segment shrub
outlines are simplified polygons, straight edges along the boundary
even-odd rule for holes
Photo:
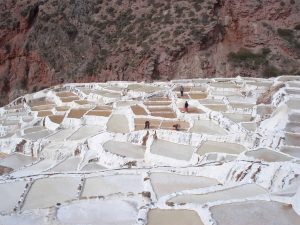
[[[269,65],[268,66],[267,65],[263,71],[263,76],[267,78],[272,77],[274,77],[280,75],[280,72],[275,66]]]

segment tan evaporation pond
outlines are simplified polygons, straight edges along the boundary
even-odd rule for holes
[[[133,105],[135,106],[131,106],[131,108],[134,114],[137,115],[148,115],[148,114],[143,107],[142,107],[138,105]]]
[[[72,96],[74,97],[61,97],[60,99],[63,103],[67,103],[72,102],[78,100],[80,100],[80,98],[76,96]]]
[[[210,109],[211,110],[220,112],[224,112],[227,111],[227,105],[223,104],[204,104],[202,105]]]
[[[289,133],[285,133],[285,141],[286,145],[295,146],[300,146],[300,134]]]
[[[140,92],[144,92],[149,93],[159,91],[163,89],[161,87],[153,86],[146,85],[136,84],[130,84],[129,86],[128,84],[128,89],[131,90]]]
[[[56,106],[54,105],[42,105],[40,106],[31,107],[33,108],[30,110],[35,111],[50,110],[54,108]]]
[[[152,209],[148,212],[147,225],[203,225],[201,218],[199,216],[196,211],[191,210],[177,209]]]
[[[56,110],[60,112],[62,111],[63,112],[67,111],[71,108],[68,106],[58,106],[54,108],[56,109]]]
[[[25,189],[26,183],[25,181],[16,181],[18,182],[14,182],[4,183],[0,184],[0,200],[1,198],[0,205],[0,212],[5,213],[12,212],[13,210],[20,198]]]
[[[65,116],[66,115],[51,115],[53,116],[49,116],[49,118],[52,122],[57,124],[61,124]]]
[[[139,130],[143,130],[145,126],[145,122],[148,121],[150,122],[150,129],[159,129],[162,122],[162,120],[156,119],[140,118],[135,118],[134,121],[135,125],[135,129],[136,131]]]
[[[112,175],[114,176],[96,177],[91,177],[86,179],[83,191],[81,195],[82,197],[101,196],[105,196],[117,193],[139,193],[143,191],[143,180],[141,176],[139,175]]]
[[[65,98],[66,97],[78,97],[75,93],[67,91],[63,91],[65,92],[58,92],[55,94],[59,97]]]
[[[219,153],[238,154],[239,154],[242,152],[247,150],[245,147],[239,144],[233,143],[223,142],[209,141],[205,141],[198,149],[196,153],[200,155],[203,155],[207,153],[217,152]]]
[[[142,159],[144,156],[145,151],[145,147],[143,146],[133,144],[125,142],[111,141],[107,141],[103,146],[104,149],[109,152],[126,157],[128,157],[136,159]]]
[[[201,133],[212,135],[225,135],[227,134],[226,130],[225,130],[217,124],[209,120],[195,120],[194,123],[193,127],[190,130],[190,132],[194,133],[198,133],[203,134]]]
[[[45,105],[55,105],[55,103],[51,101],[43,99],[34,99],[36,100],[32,100],[27,104],[31,107],[33,107]]]
[[[37,115],[37,117],[44,117],[53,115],[52,111],[39,111]]]
[[[247,156],[252,157],[256,159],[261,160],[268,162],[275,162],[288,161],[292,160],[292,158],[278,152],[273,151],[268,149],[262,148],[257,150],[251,151],[249,151],[244,154]]]
[[[205,177],[195,176],[180,175],[176,174],[160,172],[156,172],[158,173],[152,173],[150,176],[151,183],[154,190],[157,196],[157,198],[177,192],[185,190],[189,190],[203,188],[211,186],[217,185],[220,183],[215,179]]]
[[[171,142],[163,140],[157,139],[159,140],[154,140],[150,148],[150,152],[153,154],[155,154],[179,160],[189,161],[191,158],[194,151],[194,149],[192,146],[188,145],[178,144]]]
[[[171,202],[177,204],[191,203],[200,204],[204,204],[208,202],[232,200],[235,199],[242,199],[252,197],[259,195],[267,194],[268,192],[263,188],[258,185],[254,184],[246,184],[244,185],[235,187],[227,189],[214,192],[212,192],[204,194],[188,194],[180,195],[172,198],[167,202]]]
[[[91,109],[71,109],[67,116],[69,118],[74,118],[78,119],[82,118],[83,115],[87,113],[86,112],[90,110]]]
[[[36,158],[34,158],[30,156],[25,155],[17,153],[14,153],[0,160],[0,165],[3,166],[11,168],[15,170],[16,169],[18,169],[26,165],[28,165],[36,161]]]
[[[189,95],[191,99],[196,99],[196,100],[200,99],[204,99],[208,97],[207,96],[208,94],[204,92],[190,92]]]
[[[284,147],[281,147],[281,151],[284,153],[291,155],[291,156],[300,158],[300,147],[282,146]]]
[[[107,123],[107,131],[111,132],[120,133],[128,133],[129,131],[129,126],[128,121],[126,116],[121,114],[113,114],[109,119]]]
[[[110,110],[93,110],[89,111],[86,115],[87,116],[96,116],[109,117],[111,115],[112,111]]]
[[[210,208],[211,213],[213,218],[218,225],[255,225],[253,224],[262,225],[300,225],[300,216],[295,213],[291,205],[281,203],[272,201],[248,201],[246,202],[232,203],[214,206]]]
[[[182,121],[175,121],[177,120],[173,121],[165,120],[161,123],[161,127],[159,128],[164,129],[173,130],[176,128],[172,127],[177,124],[179,125],[179,126],[178,130],[181,131],[187,131],[189,129],[190,125],[188,122]]]
[[[231,113],[224,113],[224,116],[237,123],[244,122],[249,122],[252,120],[252,116],[251,114],[247,114]]]
[[[285,131],[293,133],[300,133],[300,121],[298,122],[291,122],[286,125],[285,130]]]
[[[70,200],[75,199],[77,195],[78,187],[80,182],[80,178],[62,177],[55,178],[48,178],[36,180],[33,184],[30,190],[25,199],[24,206],[23,204],[22,210],[26,210],[33,209],[50,207],[56,205],[56,203],[61,203]]]
[[[93,102],[91,102],[87,100],[78,100],[74,101],[74,102],[79,105],[84,105],[92,103]]]

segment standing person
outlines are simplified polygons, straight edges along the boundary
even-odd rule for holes
[[[184,88],[181,84],[180,89],[181,97],[183,97]]]
[[[188,112],[188,109],[189,105],[187,101],[186,100],[184,107],[186,112]]]
[[[149,121],[145,121],[145,128],[143,129],[150,129],[150,122]]]

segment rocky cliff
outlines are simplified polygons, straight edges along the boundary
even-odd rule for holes
[[[275,76],[281,74],[293,74],[300,73],[300,0],[163,0],[59,0],[1,0],[0,5],[0,99],[2,105],[22,94],[38,90],[55,84],[67,82],[85,82],[115,80],[146,80],[201,77],[244,75],[249,76]]]

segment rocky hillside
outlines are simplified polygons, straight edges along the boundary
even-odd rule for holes
[[[85,82],[115,80],[146,80],[200,77],[248,75],[269,77],[281,74],[293,74],[300,73],[300,0],[163,0],[51,0],[1,0],[0,5],[0,77],[1,105],[22,94],[38,90],[55,84],[67,82]]]

